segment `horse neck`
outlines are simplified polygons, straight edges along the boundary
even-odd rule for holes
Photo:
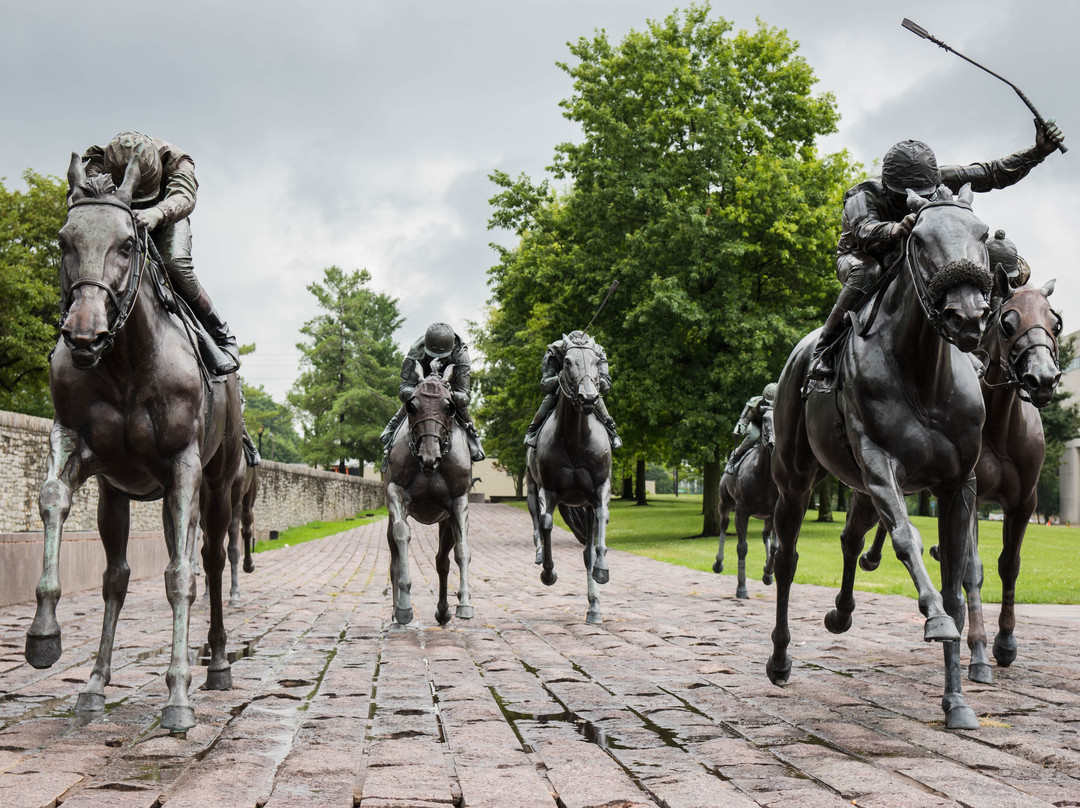
[[[573,407],[569,402],[568,395],[560,394],[556,408],[555,417],[557,433],[567,446],[584,445],[589,435],[589,419],[592,415],[587,415]]]
[[[927,369],[932,368],[934,373],[951,372],[953,351],[951,344],[941,337],[929,320],[923,307],[910,271],[905,266],[901,273],[885,290],[881,309],[888,315],[881,326],[886,351],[891,354],[896,365],[905,376],[914,376],[922,380],[927,379]]]
[[[995,446],[1004,446],[1015,423],[1017,418],[1021,417],[1022,402],[1015,387],[1010,385],[994,387],[989,386],[1005,379],[1006,373],[1004,369],[1006,359],[995,322],[987,331],[988,336],[984,343],[988,358],[987,371],[994,377],[988,380],[984,375],[981,385],[986,413],[984,433],[989,443]]]
[[[133,308],[123,328],[116,333],[112,349],[103,358],[103,362],[111,368],[126,368],[138,363],[141,358],[146,355],[148,346],[160,346],[162,325],[170,319],[162,304],[154,293],[152,281],[150,277],[151,268],[148,266]],[[138,379],[131,378],[125,370],[123,376],[138,384]]]

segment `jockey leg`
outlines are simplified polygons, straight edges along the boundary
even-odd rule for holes
[[[621,438],[617,434],[615,422],[609,413],[602,397],[598,397],[594,411],[601,422],[607,429],[613,450],[621,448],[622,444]]]
[[[154,241],[161,256],[173,288],[188,305],[205,332],[199,336],[200,350],[210,370],[216,375],[226,375],[236,371],[239,367],[237,342],[228,325],[216,310],[209,296],[195,275],[191,255],[191,231],[189,221],[184,219],[176,223],[162,226],[154,235]]]
[[[486,456],[481,445],[478,433],[467,408],[459,406],[457,410],[457,417],[459,422],[466,432],[470,452],[471,460],[474,462],[482,461]]]
[[[866,291],[872,286],[880,273],[880,264],[868,255],[857,253],[838,257],[838,275],[843,279],[845,284],[833,308],[828,317],[816,344],[811,364],[810,377],[819,380],[831,380],[835,374],[833,348],[846,329],[848,312],[858,310],[865,300]]]
[[[546,394],[530,425],[527,429],[524,444],[535,447],[538,435],[541,427],[548,416],[554,410],[557,399],[557,393],[554,392]]]
[[[389,456],[395,434],[405,417],[405,410],[402,405],[390,420],[380,436],[380,441],[384,447],[384,453],[383,470],[385,470]]]

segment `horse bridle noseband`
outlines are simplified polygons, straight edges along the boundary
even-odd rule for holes
[[[414,458],[419,459],[419,449],[421,441],[427,437],[437,438],[440,449],[440,456],[444,456],[449,452],[452,427],[452,419],[456,417],[456,413],[447,417],[446,422],[430,415],[413,422],[409,422],[407,434],[407,440],[410,451]],[[433,431],[425,429],[417,432],[417,428],[429,423],[437,424],[437,430]]]
[[[94,286],[105,290],[116,311],[115,317],[110,321],[104,340],[103,352],[107,352],[112,346],[118,333],[123,329],[134,308],[141,287],[149,252],[149,233],[140,228],[131,208],[119,201],[107,198],[83,198],[71,203],[70,208],[88,205],[107,205],[123,209],[130,216],[135,236],[136,246],[131,255],[126,284],[120,296],[109,285],[98,279],[88,277],[80,278],[62,290],[60,320],[61,327],[69,315],[74,290],[83,286]]]

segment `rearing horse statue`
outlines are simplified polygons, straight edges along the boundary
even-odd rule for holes
[[[978,728],[978,719],[962,697],[959,663],[959,629],[965,620],[961,587],[976,531],[975,465],[978,458],[985,410],[977,376],[967,353],[978,348],[988,320],[991,284],[986,247],[987,226],[971,212],[971,188],[965,185],[956,198],[942,186],[928,202],[909,191],[908,204],[918,214],[891,282],[880,291],[870,319],[849,335],[849,346],[838,362],[838,386],[833,392],[809,392],[804,403],[802,392],[818,332],[805,337],[792,353],[781,376],[774,414],[776,439],[772,473],[780,494],[775,511],[777,604],[772,653],[766,669],[771,680],[780,685],[790,677],[788,606],[797,560],[796,543],[813,488],[829,472],[855,491],[842,537],[844,567],[841,591],[825,623],[835,634],[849,629],[854,605],[852,587],[865,533],[881,518],[892,537],[894,549],[917,586],[919,609],[925,617],[924,639],[944,643],[945,691],[942,703],[949,728]],[[906,514],[904,494],[929,489],[938,496],[942,592],[934,588],[922,557],[922,538]]]
[[[436,619],[441,626],[450,621],[447,589],[450,551],[454,552],[459,574],[457,618],[470,620],[474,615],[468,580],[470,553],[468,542],[468,498],[471,479],[471,460],[466,433],[459,422],[449,382],[454,368],[451,364],[441,377],[434,372],[418,385],[405,405],[407,420],[392,438],[387,470],[386,497],[389,516],[387,536],[391,553],[390,572],[392,587],[394,621],[405,626],[413,620],[408,552],[411,533],[407,519],[411,516],[422,524],[439,524],[439,547],[436,555],[439,589]]]
[[[140,174],[132,161],[118,190],[106,174],[88,179],[78,156],[73,154],[69,169],[69,211],[59,237],[61,250],[62,338],[50,356],[50,387],[56,414],[52,428],[46,478],[39,496],[44,527],[43,571],[37,586],[37,612],[27,633],[25,657],[36,668],[50,667],[61,655],[61,633],[55,611],[60,594],[59,557],[62,529],[76,489],[97,474],[99,491],[98,526],[107,559],[102,588],[105,605],[102,634],[94,668],[76,703],[79,711],[103,711],[118,616],[125,600],[129,575],[126,559],[130,501],[163,498],[163,526],[170,559],[165,574],[166,594],[173,611],[171,660],[165,677],[169,693],[161,726],[180,734],[196,724],[189,697],[189,610],[195,596],[193,549],[200,518],[204,534],[203,558],[211,593],[210,660],[206,685],[210,689],[229,689],[231,681],[221,603],[221,581],[225,558],[224,541],[242,485],[245,465],[241,445],[241,398],[235,374],[211,378],[201,367],[192,333],[167,310],[159,267],[147,256],[148,237],[138,229],[129,204]]]
[[[564,365],[559,374],[559,395],[554,414],[541,427],[535,446],[527,450],[527,500],[533,523],[537,565],[542,563],[541,582],[550,586],[557,580],[551,549],[553,514],[556,507],[574,534],[584,547],[583,554],[586,571],[589,608],[585,619],[590,623],[602,623],[597,584],[605,584],[609,579],[605,539],[611,491],[612,448],[607,429],[592,413],[600,394],[599,368],[601,355],[594,340],[583,332],[576,331],[563,338]]]

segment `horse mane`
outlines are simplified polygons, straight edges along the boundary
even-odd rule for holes
[[[72,194],[77,189],[85,197],[99,199],[109,196],[115,196],[117,188],[111,176],[107,173],[102,173],[96,175],[87,177],[84,181],[79,181],[77,188],[72,190]]]
[[[563,346],[564,350],[570,347],[579,347],[590,348],[598,352],[598,347],[594,338],[584,332],[579,331],[575,331],[563,336]]]

